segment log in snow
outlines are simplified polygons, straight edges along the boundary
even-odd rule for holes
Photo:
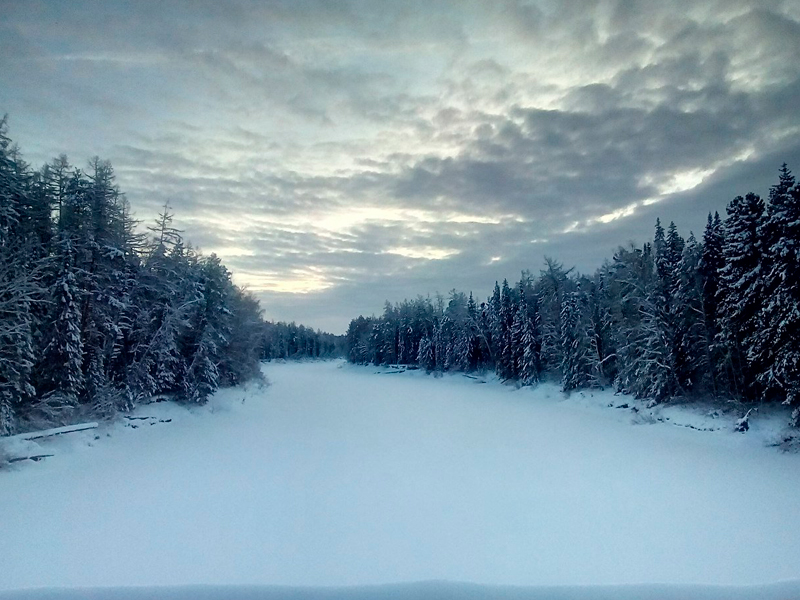
[[[24,456],[11,458],[6,462],[10,463],[21,462],[26,460],[30,460],[35,462],[54,456],[53,454],[40,454],[38,455]]]
[[[98,422],[90,422],[86,423],[73,425],[26,433],[10,436],[10,440],[27,440],[29,441],[54,436],[98,428]]]

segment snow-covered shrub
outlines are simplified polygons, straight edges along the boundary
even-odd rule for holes
[[[635,411],[631,420],[631,423],[637,425],[651,425],[657,423],[657,419],[651,412]]]
[[[749,409],[742,418],[738,419],[735,424],[734,429],[737,432],[746,433],[749,429],[749,419],[751,412],[755,409]]]
[[[50,393],[39,399],[33,401],[24,418],[24,430],[38,430],[67,425],[75,421],[78,402],[74,395],[57,391]]]
[[[94,399],[90,412],[82,417],[81,420],[87,420],[91,418],[110,419],[114,417],[121,412],[126,412],[133,408],[133,400],[128,390],[115,386],[110,381],[104,381],[97,387]]]

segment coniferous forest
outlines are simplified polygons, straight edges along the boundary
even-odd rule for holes
[[[184,241],[180,231],[173,226],[168,206],[146,233],[138,229],[127,202],[116,185],[112,165],[95,157],[85,171],[71,166],[63,155],[37,171],[31,169],[8,137],[5,118],[0,123],[0,434],[109,416],[128,410],[155,394],[166,394],[187,403],[203,403],[219,386],[231,386],[260,376],[259,361],[272,358],[327,357],[340,351],[334,336],[292,324],[263,323],[258,300],[232,283],[230,273],[215,255],[204,256]]]
[[[64,155],[33,171],[8,137],[5,118],[0,127],[0,434],[127,411],[154,394],[168,394],[184,402],[203,403],[216,389],[260,377],[259,360],[329,358],[345,354],[351,363],[415,365],[429,372],[493,370],[501,379],[527,385],[557,377],[564,390],[609,386],[655,403],[712,396],[746,403],[781,402],[793,406],[793,424],[800,424],[800,185],[784,164],[766,202],[753,192],[729,202],[726,218],[710,214],[701,239],[681,236],[673,222],[666,229],[657,220],[653,242],[621,248],[592,275],[579,274],[548,257],[538,276],[526,270],[516,284],[498,283],[485,301],[455,290],[444,296],[386,303],[382,316],[353,319],[344,338],[292,323],[263,322],[258,300],[232,283],[230,273],[215,255],[205,256],[184,241],[167,206],[143,234],[115,183],[112,165],[95,157],[85,171],[71,166]]]
[[[454,289],[445,297],[387,302],[381,317],[358,317],[350,322],[346,338],[347,358],[354,363],[414,365],[433,373],[449,371],[494,371],[501,379],[531,386],[544,379],[559,379],[564,391],[606,386],[659,404],[674,399],[713,397],[747,403],[785,403],[793,407],[792,422],[800,427],[800,186],[784,163],[766,202],[753,192],[731,200],[725,218],[710,214],[701,239],[681,236],[673,222],[665,229],[657,220],[652,244],[622,247],[592,275],[577,274],[549,257],[538,276],[524,271],[517,284],[497,283],[485,302]]]

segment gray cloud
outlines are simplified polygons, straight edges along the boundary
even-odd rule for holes
[[[92,154],[110,159],[138,217],[147,222],[169,201],[186,236],[206,252],[218,252],[240,283],[248,285],[262,300],[267,315],[342,331],[351,315],[381,311],[383,301],[459,288],[486,295],[495,279],[517,277],[522,269],[538,270],[547,254],[589,272],[622,243],[650,238],[656,216],[699,234],[708,211],[721,210],[735,194],[768,191],[783,160],[800,169],[800,6],[791,1],[598,1],[587,3],[537,1],[329,2],[320,0],[210,2],[40,2],[3,4],[0,31],[0,110],[11,113],[11,133],[35,165],[66,151],[79,166]]]

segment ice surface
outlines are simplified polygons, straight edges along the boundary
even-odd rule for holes
[[[271,387],[221,391],[207,407],[189,411],[166,402],[142,407],[134,419],[109,428],[40,441],[42,449],[57,456],[0,473],[0,590],[34,587],[185,585],[189,584],[335,586],[437,580],[519,585],[710,584],[733,585],[762,584],[800,577],[800,457],[763,447],[763,440],[725,427],[709,433],[663,423],[632,425],[630,410],[607,408],[630,400],[605,392],[575,394],[567,401],[554,385],[522,390],[458,376],[435,379],[418,372],[376,376],[376,369],[329,363],[267,364]],[[707,597],[738,597],[712,589]],[[118,589],[119,599],[138,592]],[[61,589],[56,597],[77,597]],[[176,599],[189,592],[173,589]],[[26,597],[45,598],[43,590]]]

